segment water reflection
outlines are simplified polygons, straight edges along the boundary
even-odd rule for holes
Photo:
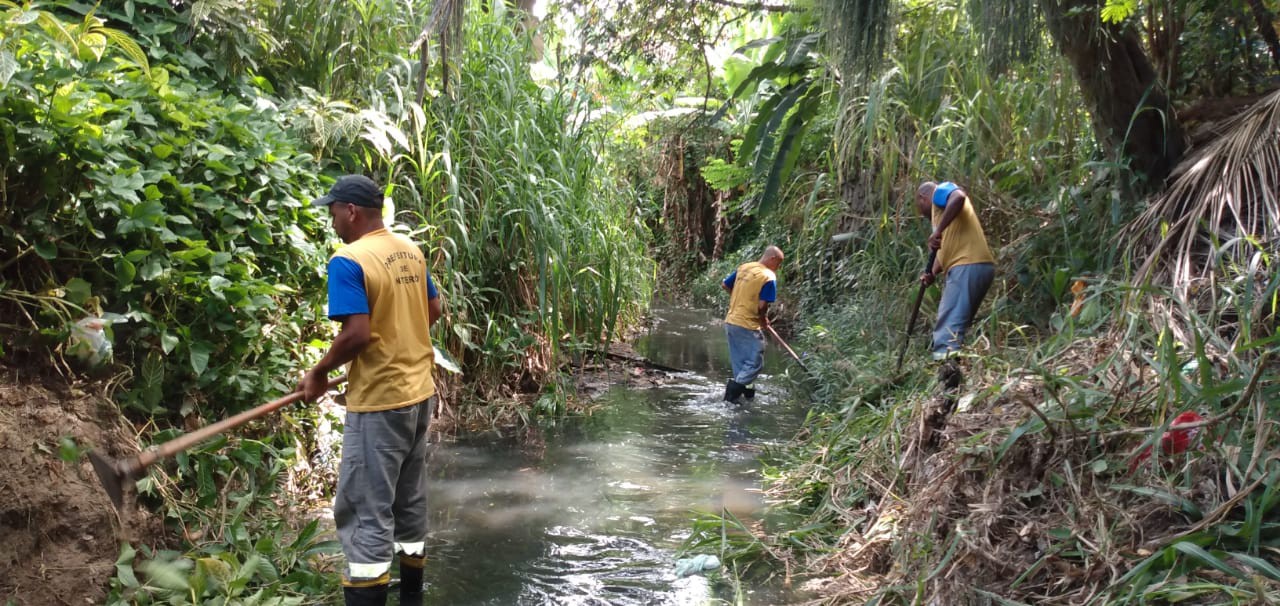
[[[746,408],[733,408],[720,401],[729,367],[722,325],[708,312],[672,309],[659,311],[654,329],[637,343],[637,349],[658,363],[697,371],[666,385],[648,389],[613,387],[602,396],[597,414],[542,431],[538,448],[530,449],[521,440],[485,434],[438,445],[432,460],[432,532],[428,565],[429,604],[714,604],[714,595],[705,577],[675,578],[674,553],[688,534],[694,512],[727,510],[748,519],[762,506],[756,488],[757,457],[762,447],[793,436],[804,413],[769,396],[769,375],[762,376],[762,394]],[[765,370],[777,373],[783,361],[772,353]],[[776,603],[776,598],[756,594],[755,604]]]

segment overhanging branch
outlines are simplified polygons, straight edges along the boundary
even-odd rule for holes
[[[763,2],[739,2],[732,0],[708,0],[710,3],[733,8],[745,10],[753,10],[769,12],[792,12],[797,9],[789,6],[773,4],[767,4]]]

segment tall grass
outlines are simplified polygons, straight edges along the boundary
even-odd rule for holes
[[[539,386],[573,354],[598,349],[638,314],[650,295],[653,267],[646,255],[647,233],[627,185],[611,177],[610,165],[627,159],[609,157],[602,130],[582,117],[587,109],[575,87],[535,81],[531,75],[529,36],[501,9],[488,13],[473,12],[466,26],[457,68],[459,78],[449,97],[440,96],[420,107],[412,97],[413,70],[407,62],[387,71],[365,89],[368,110],[317,97],[296,106],[312,117],[334,160],[348,168],[385,175],[397,204],[399,221],[427,243],[436,277],[448,301],[449,317],[437,340],[462,361],[471,383],[488,395],[513,387],[524,391]]]

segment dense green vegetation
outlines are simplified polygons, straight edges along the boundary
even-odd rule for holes
[[[740,150],[703,163],[708,187],[738,187],[724,204],[736,229],[726,237],[746,245],[709,269],[694,295],[713,301],[715,279],[771,241],[786,248],[783,316],[792,317],[817,378],[794,374],[797,390],[817,402],[806,430],[767,473],[775,508],[763,532],[732,518],[699,521],[691,546],[719,545],[729,560],[836,575],[819,592],[833,603],[1010,603],[1276,599],[1276,494],[1269,487],[1280,473],[1268,419],[1274,416],[1274,310],[1279,279],[1268,244],[1274,196],[1262,185],[1275,171],[1274,95],[1234,130],[1217,125],[1220,142],[1206,145],[1216,104],[1241,107],[1214,97],[1270,91],[1261,81],[1274,74],[1265,32],[1245,25],[1253,5],[1182,2],[1111,3],[1041,3],[1044,12],[997,3],[830,3],[817,3],[827,20],[826,43],[809,50],[827,84],[807,82],[805,74],[768,68],[815,29],[799,14],[774,19],[782,36],[743,47],[748,59],[760,45],[775,52],[756,60],[778,80],[760,82],[736,126],[708,134],[704,148]],[[973,195],[998,255],[999,278],[965,364],[968,379],[959,411],[948,415],[925,362],[896,377],[893,368],[927,231],[909,204],[916,183],[928,179],[956,179]],[[1096,39],[1105,30],[1123,43],[1133,63],[1158,62],[1160,87],[1123,112],[1119,125],[1097,101],[1114,103],[1129,72],[1082,64],[1082,42],[1064,21],[1087,19]],[[1137,459],[1184,410],[1213,418],[1198,448],[1157,465]],[[1190,130],[1202,169],[1173,173],[1178,185],[1160,194],[1178,149],[1145,147],[1168,135],[1184,145],[1182,130]],[[797,158],[751,152],[769,132],[784,145],[797,119],[810,124]],[[814,116],[795,102],[824,87],[829,92]],[[1185,31],[1169,48],[1155,46],[1162,27]],[[1133,112],[1159,113],[1163,125],[1144,124]],[[1194,75],[1237,73],[1230,83]]]
[[[334,244],[326,222],[305,206],[338,173],[366,172],[387,185],[397,227],[424,243],[450,311],[435,340],[464,370],[443,383],[462,418],[564,413],[561,367],[600,348],[639,316],[655,285],[706,304],[719,300],[718,278],[771,243],[786,249],[778,321],[796,336],[817,377],[794,376],[795,393],[816,402],[805,433],[776,457],[767,477],[775,506],[761,529],[728,517],[699,520],[690,546],[715,546],[738,569],[836,577],[818,595],[833,602],[964,603],[1263,601],[1278,599],[1275,404],[1276,214],[1276,70],[1280,60],[1272,2],[1257,0],[826,1],[575,0],[552,4],[542,22],[527,16],[528,2],[241,2],[137,0],[0,3],[0,325],[5,363],[81,369],[99,375],[152,442],[174,436],[182,424],[223,416],[286,390],[331,334],[321,315],[324,260]],[[203,446],[140,484],[141,492],[187,540],[171,552],[122,552],[111,600],[122,603],[294,603],[322,601],[336,589],[325,555],[334,551],[313,525],[295,528],[281,486],[320,491],[328,476],[296,467],[333,446],[313,442],[324,414],[297,410],[241,439]],[[918,334],[907,373],[891,372],[928,232],[909,204],[916,183],[952,179],[972,194],[998,257],[998,279],[966,358],[966,396],[936,436],[920,429],[936,405]],[[1211,418],[1196,449],[1132,464],[1187,409]],[[66,343],[83,317],[106,318],[114,359],[88,370]]]
[[[629,187],[608,173],[609,134],[582,117],[589,110],[572,82],[534,79],[526,63],[532,44],[519,16],[506,10],[473,13],[452,39],[451,87],[433,78],[406,51],[421,33],[432,34],[431,3],[179,3],[133,0],[87,5],[80,3],[0,4],[0,114],[0,196],[4,354],[12,363],[45,363],[83,365],[66,345],[81,318],[103,318],[113,358],[95,361],[114,395],[136,419],[164,426],[222,417],[291,388],[331,333],[322,315],[324,262],[335,241],[322,214],[305,208],[334,175],[358,171],[379,177],[395,206],[395,226],[424,243],[451,316],[435,339],[439,347],[461,362],[466,382],[449,382],[451,401],[463,418],[484,412],[515,392],[554,388],[558,370],[571,354],[595,352],[642,309],[654,266],[645,255],[647,231],[625,200]],[[252,439],[215,443],[179,458],[177,468],[145,480],[139,488],[179,527],[215,529],[184,554],[154,554],[149,580],[140,586],[129,569],[135,554],[126,550],[113,599],[130,602],[274,599],[333,590],[336,577],[313,571],[309,553],[334,547],[315,543],[315,529],[291,530],[278,487],[306,480],[289,467],[295,459],[333,446],[315,443],[316,410],[292,412]],[[555,388],[539,412],[562,412],[566,393]],[[147,434],[147,442],[171,438],[176,429]]]

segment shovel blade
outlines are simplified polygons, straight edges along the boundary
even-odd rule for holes
[[[126,475],[118,461],[111,459],[91,450],[88,455],[92,465],[101,484],[117,510],[121,509],[123,501],[123,484],[126,479]]]

